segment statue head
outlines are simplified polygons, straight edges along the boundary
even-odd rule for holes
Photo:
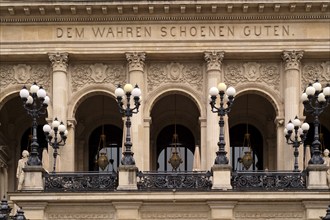
[[[327,149],[325,149],[323,153],[325,157],[328,157],[329,155],[329,150]]]
[[[27,150],[23,150],[22,155],[23,158],[29,157],[29,152]]]

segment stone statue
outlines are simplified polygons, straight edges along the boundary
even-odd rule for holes
[[[327,149],[325,149],[323,153],[324,165],[325,163],[328,167],[327,174],[327,183],[330,189],[330,163],[329,150]]]
[[[21,190],[23,185],[25,175],[23,169],[24,167],[25,169],[28,160],[29,154],[30,153],[26,150],[23,150],[22,154],[22,158],[18,161],[17,172],[16,171],[16,176],[18,180],[18,186],[17,190]]]

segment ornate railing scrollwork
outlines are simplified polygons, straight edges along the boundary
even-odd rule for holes
[[[211,190],[212,185],[212,181],[209,179],[212,175],[210,171],[204,172],[199,172],[195,171],[189,172],[143,172],[139,171],[137,175],[139,179],[137,184],[139,190],[161,191],[168,190],[176,190],[187,191],[185,190],[204,191]]]
[[[76,172],[72,173],[48,173],[44,175],[45,179],[45,192],[72,192],[93,191],[115,191],[118,185],[118,180],[116,172],[106,172],[102,173],[98,172]]]
[[[261,171],[249,172],[243,171],[241,172],[233,172],[232,177],[231,183],[232,181],[233,190],[240,191],[262,191],[266,190],[273,191],[302,190],[306,189],[306,172],[297,172],[275,171]]]

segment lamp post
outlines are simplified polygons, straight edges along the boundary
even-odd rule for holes
[[[287,144],[292,145],[293,145],[294,149],[294,155],[295,159],[294,164],[294,172],[299,172],[298,161],[299,152],[298,149],[301,143],[302,144],[303,144],[306,138],[306,135],[309,129],[309,124],[307,123],[303,123],[301,126],[301,121],[299,120],[297,116],[296,116],[292,123],[291,119],[284,130],[285,135]],[[294,139],[291,138],[293,131],[294,129]],[[297,138],[300,137],[300,140]]]
[[[48,105],[49,101],[49,97],[46,95],[46,91],[41,86],[39,87],[34,81],[34,84],[30,87],[30,91],[29,92],[25,86],[24,86],[20,92],[20,96],[23,101],[23,105],[27,112],[32,118],[32,129],[33,127],[32,138],[31,149],[30,156],[27,162],[28,165],[32,166],[36,166],[41,165],[41,160],[40,162],[38,150],[39,145],[37,141],[37,119],[41,115],[43,115],[47,113],[46,109]]]
[[[211,97],[210,103],[211,107],[211,111],[214,113],[217,113],[220,118],[219,122],[220,130],[219,141],[217,145],[218,145],[219,149],[216,153],[215,165],[216,164],[228,164],[229,162],[228,158],[226,156],[227,152],[225,150],[224,128],[224,116],[229,113],[234,100],[234,96],[236,95],[236,91],[233,87],[229,87],[227,90],[227,85],[224,83],[219,83],[217,88],[215,87],[210,88],[209,93]],[[220,106],[216,108],[216,101],[217,97],[218,93],[220,97]],[[224,107],[226,103],[227,107]]]
[[[319,117],[320,115],[330,103],[330,84],[327,84],[325,88],[324,87],[322,91],[322,85],[316,80],[312,85],[311,82],[305,90],[301,97],[302,103],[303,101],[304,108],[306,112],[311,113],[314,118],[314,139],[312,143],[312,157],[309,162],[309,164],[323,164],[324,162],[323,158],[321,157],[321,153],[320,149],[321,143],[319,139],[319,124],[320,126]]]
[[[141,91],[137,85],[133,88],[134,87],[130,84],[126,84],[123,89],[119,84],[115,91],[120,113],[124,115],[127,119],[125,125],[127,130],[126,135],[126,139],[124,144],[125,148],[125,152],[123,152],[123,157],[121,160],[121,164],[124,165],[135,165],[135,161],[133,157],[134,153],[131,150],[132,145],[130,131],[131,126],[131,122],[130,118],[131,118],[133,114],[135,114],[139,112],[140,100]],[[131,96],[133,96],[134,102],[134,107],[131,108]]]
[[[54,150],[53,154],[54,160],[53,168],[53,172],[55,172],[56,168],[56,159],[58,154],[58,150],[60,146],[64,146],[66,141],[68,132],[63,122],[59,122],[57,118],[55,118],[51,125],[51,127],[48,123],[43,126],[43,130],[47,138],[48,139],[46,139],[49,145],[52,146],[53,150]]]
[[[24,215],[24,211],[20,208],[18,211],[17,209],[17,214],[15,216],[11,216],[9,215],[12,209],[13,208],[10,208],[6,199],[4,197],[1,201],[0,208],[0,220],[26,220],[25,216]]]

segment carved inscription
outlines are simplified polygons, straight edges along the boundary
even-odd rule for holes
[[[79,65],[73,65],[70,69],[72,80],[71,79],[72,91],[75,92],[80,88],[88,84],[108,83],[112,83],[113,85],[124,84],[126,77],[126,73],[124,65],[117,64],[111,65],[106,65],[101,63],[97,63],[92,65],[85,64]]]
[[[118,26],[120,25],[108,26],[75,26],[77,27],[70,26],[56,27],[54,32],[57,39],[76,39],[76,40],[89,38],[98,39],[125,39],[138,38],[149,39],[153,38],[162,39],[181,39],[190,38],[207,39],[230,38],[237,37],[248,38],[271,37],[276,38],[291,37],[295,36],[290,25],[257,24],[252,25],[230,24],[210,24],[200,25],[126,25]]]
[[[203,79],[202,67],[198,64],[188,63],[190,64],[184,64],[175,62],[168,64],[158,63],[154,63],[149,66],[147,73],[148,91],[152,91],[157,87],[164,84],[171,83],[188,83],[199,91],[202,91]]]

